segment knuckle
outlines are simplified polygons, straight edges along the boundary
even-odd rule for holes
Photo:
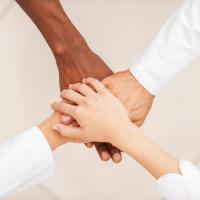
[[[87,97],[86,96],[83,100],[83,104],[86,105],[86,106],[91,104],[91,98]]]
[[[65,96],[65,95],[67,91],[67,89],[66,89],[61,92],[61,96]]]
[[[85,86],[84,84],[80,84],[79,86],[79,90],[84,90]]]
[[[56,109],[60,111],[62,111],[64,108],[64,103],[61,102],[57,104]]]
[[[76,109],[75,107],[73,111],[75,116],[77,116],[81,114],[81,110],[79,106],[76,107]]]
[[[89,105],[88,101],[87,101],[84,99],[81,104],[82,107],[87,107]]]
[[[98,80],[93,78],[92,79],[91,81],[94,83],[98,83]]]
[[[63,91],[62,95],[65,97],[67,97],[69,94],[70,96],[71,90],[72,89],[67,89]]]
[[[91,82],[95,82],[97,80],[95,79],[91,77],[90,77],[87,79]]]
[[[108,85],[109,81],[108,82],[107,78],[106,78],[101,81],[104,86]]]
[[[81,83],[78,83],[74,84],[75,88],[79,88],[79,87]]]

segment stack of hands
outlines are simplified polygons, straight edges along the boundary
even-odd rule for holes
[[[119,100],[106,89],[102,83],[96,79],[92,78],[83,79],[82,83],[71,84],[68,89],[62,91],[61,94],[62,101],[53,103],[52,108],[56,111],[62,114],[61,118],[61,122],[53,125],[53,129],[59,132],[62,136],[67,137],[69,141],[86,143],[91,147],[93,142],[100,142],[115,146],[124,151],[123,140],[127,140],[130,134],[139,132],[137,126],[132,123],[128,116],[128,113],[125,108]],[[74,120],[78,123],[74,126],[72,124]]]
[[[171,19],[170,18],[147,51],[138,61],[135,68],[114,74],[100,57],[90,49],[87,43],[77,29],[71,22],[58,0],[28,0],[17,0],[18,3],[30,17],[39,29],[47,42],[53,53],[58,67],[62,100],[58,102],[53,103],[51,107],[54,111],[51,117],[39,125],[40,131],[37,127],[28,132],[7,145],[2,146],[2,160],[9,161],[10,154],[16,146],[16,151],[13,159],[18,161],[18,157],[26,156],[25,163],[17,162],[18,167],[13,167],[8,163],[2,166],[12,178],[11,172],[13,173],[13,177],[20,176],[13,179],[4,174],[3,169],[1,176],[6,176],[7,186],[5,184],[0,185],[0,195],[6,193],[8,188],[13,183],[11,190],[27,180],[27,173],[29,177],[37,175],[36,169],[40,169],[38,173],[44,172],[52,166],[52,151],[49,152],[49,144],[53,151],[60,146],[69,142],[84,143],[89,147],[95,146],[99,155],[102,160],[107,161],[111,159],[116,163],[122,160],[122,151],[128,154],[145,168],[157,179],[164,176],[159,183],[160,191],[166,199],[175,200],[179,199],[183,200],[188,199],[194,200],[199,199],[200,193],[199,185],[200,173],[190,162],[180,162],[157,145],[152,142],[148,137],[143,134],[139,127],[144,121],[151,107],[155,95],[162,89],[189,63],[199,56],[199,15],[200,5],[198,0],[187,0]],[[24,174],[18,173],[17,169],[23,169]],[[29,153],[21,155],[24,149]],[[32,154],[36,161],[29,159]],[[44,141],[43,134],[47,140]],[[28,164],[32,161],[31,165]]]
[[[138,129],[145,119],[152,105],[153,99],[154,97],[136,80],[129,70],[128,70],[108,76],[101,82],[94,78],[87,78],[82,80],[82,83],[69,84],[67,89],[63,90],[60,95],[63,100],[52,104],[52,108],[56,111],[50,118],[40,125],[40,127],[44,133],[47,133],[47,139],[53,150],[64,143],[71,142],[85,143],[86,146],[90,148],[95,146],[102,161],[107,161],[111,159],[116,163],[120,162],[122,159],[122,153],[123,148],[116,145],[114,141],[120,139],[117,134],[111,131],[117,125],[122,128],[118,132],[127,133],[127,129],[133,128]],[[58,135],[57,133],[49,135],[49,130],[51,126],[58,132],[62,135]],[[69,130],[77,132],[77,131],[81,131],[86,134],[72,134]],[[97,137],[97,133],[102,136],[102,140]],[[79,113],[79,108],[86,111]],[[92,100],[96,104],[89,105]],[[105,131],[97,131],[100,129],[105,129]],[[69,108],[74,110],[65,110]],[[118,115],[114,115],[116,111]],[[94,132],[90,129],[96,130]]]
[[[103,85],[121,101],[127,110],[129,118],[137,125],[140,126],[145,119],[151,107],[154,98],[152,94],[144,88],[140,82],[136,80],[132,73],[128,70],[114,74],[104,61],[91,49],[85,40],[66,14],[59,1],[52,0],[50,1],[31,0],[27,1],[23,0],[17,0],[18,3],[33,21],[41,32],[48,44],[55,58],[58,67],[60,86],[61,90],[68,88],[69,84],[82,82],[82,78],[92,77],[102,81]],[[121,152],[118,148],[106,143],[100,143],[95,141],[94,144],[101,159],[105,161],[111,159],[115,162],[120,162],[122,158]],[[50,142],[54,147],[65,142],[64,138],[60,138],[57,136],[51,136]],[[54,118],[49,119],[50,122],[59,121],[59,117],[55,113]],[[74,126],[78,126],[76,121],[70,122]],[[92,146],[92,143],[87,143],[88,148]],[[46,125],[45,128],[50,128],[50,125]]]
[[[129,113],[119,99],[112,94],[99,80],[92,78],[87,78],[82,80],[82,83],[70,84],[68,88],[62,91],[60,96],[63,100],[52,103],[51,107],[55,112],[49,119],[40,125],[40,129],[45,133],[50,133],[43,128],[49,123],[52,128],[58,136],[56,140],[48,135],[46,137],[53,150],[62,144],[70,142],[81,143],[85,143],[88,147],[92,147],[94,142],[106,145],[112,149],[111,154],[114,162],[118,162],[121,161],[121,151],[125,152],[131,156],[140,163],[156,178],[158,178],[163,175],[170,172],[179,172],[178,167],[178,161],[174,158],[162,150],[142,133],[139,127],[134,123],[133,123],[129,117]],[[102,160],[109,160],[109,153],[106,148],[101,149]],[[158,164],[162,158],[162,163]]]
[[[51,107],[56,111],[51,117],[40,125],[40,127],[45,134],[49,130],[50,126],[61,134],[56,136],[52,134],[47,136],[49,143],[53,150],[64,143],[71,142],[85,143],[86,146],[90,148],[95,145],[100,157],[103,161],[107,161],[111,159],[117,163],[122,160],[122,156],[121,152],[124,148],[118,145],[119,140],[121,140],[123,136],[128,136],[127,131],[132,129],[139,130],[137,126],[141,125],[145,119],[151,107],[154,97],[143,88],[130,72],[129,70],[120,72],[107,77],[100,82],[100,81],[94,78],[87,78],[82,80],[82,83],[69,84],[68,89],[64,89],[61,94],[62,101],[53,103]],[[132,97],[132,101],[128,100]],[[78,135],[73,133],[79,133]],[[138,92],[133,92],[134,90]]]

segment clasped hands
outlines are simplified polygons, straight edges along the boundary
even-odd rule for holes
[[[113,147],[115,146],[118,148],[111,148],[118,153],[120,148],[123,152],[123,140],[126,140],[127,136],[126,131],[132,129],[137,129],[136,125],[140,125],[140,119],[134,123],[132,123],[129,109],[125,108],[123,104],[124,100],[116,98],[99,80],[92,78],[86,78],[80,83],[70,84],[68,88],[62,91],[61,94],[62,101],[56,102],[51,105],[52,109],[57,112],[61,113],[60,121],[55,124],[51,127],[70,142],[86,143],[91,147],[93,142],[107,143]],[[121,155],[116,154],[112,154],[116,156],[112,161],[117,162],[121,161]],[[101,152],[105,154],[104,156],[106,157],[107,152]],[[123,92],[127,92],[125,87]],[[125,106],[128,106],[127,102],[125,102]]]

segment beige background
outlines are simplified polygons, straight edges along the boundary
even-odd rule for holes
[[[0,113],[1,128],[0,141],[2,142],[24,130],[38,123],[50,113],[49,105],[58,95],[58,79],[56,66],[52,55],[41,35],[29,19],[13,1],[1,1],[0,6],[0,87],[1,94]],[[178,0],[106,0],[62,0],[66,11],[92,47],[98,54],[102,56],[112,69],[116,71],[128,68],[138,55],[139,56],[168,17],[182,1]],[[61,148],[54,154],[57,161],[57,170],[56,175],[48,180],[41,186],[35,188],[13,197],[9,200],[53,200],[94,200],[120,200],[124,199],[157,200],[159,196],[156,191],[153,178],[140,167],[137,163],[126,156],[121,164],[104,163],[100,161],[94,150],[89,150],[82,146],[72,144]],[[200,101],[199,89],[200,81],[199,76],[200,70],[198,61],[196,61],[184,71],[170,86],[157,96],[152,110],[144,126],[148,135],[178,157],[192,160],[198,162],[200,131],[199,125]]]

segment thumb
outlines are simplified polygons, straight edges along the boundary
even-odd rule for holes
[[[82,132],[80,127],[76,127],[65,125],[60,123],[56,123],[52,128],[58,132],[63,136],[69,138],[77,140],[81,140],[82,138]]]

